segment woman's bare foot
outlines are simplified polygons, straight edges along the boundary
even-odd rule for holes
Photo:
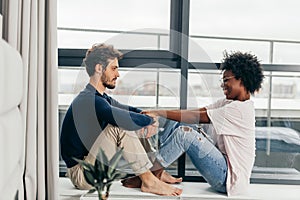
[[[146,172],[145,174],[140,175],[141,181],[142,179],[141,191],[165,196],[176,196],[181,195],[182,191],[182,189],[174,187],[168,184],[161,181],[150,172],[150,174]]]
[[[176,183],[180,183],[182,182],[182,178],[176,178],[170,175],[167,171],[163,170],[162,174],[161,175],[160,180],[166,183],[174,184]]]

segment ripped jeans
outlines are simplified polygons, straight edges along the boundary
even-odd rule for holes
[[[184,152],[186,152],[197,169],[201,174],[206,181],[210,184],[213,189],[219,192],[226,193],[226,189],[227,165],[226,159],[219,149],[212,144],[209,140],[200,133],[188,126],[180,126],[173,131],[169,133],[167,132],[160,136],[160,148],[156,158],[160,162],[163,167],[167,167],[180,157]]]

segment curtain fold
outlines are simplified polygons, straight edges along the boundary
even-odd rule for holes
[[[45,16],[47,23],[52,24],[52,26],[46,27],[45,32],[46,40],[45,40],[48,51],[46,59],[46,65],[52,67],[46,68],[46,72],[47,76],[46,81],[47,88],[46,95],[46,110],[49,112],[46,112],[46,122],[47,120],[46,129],[48,134],[46,134],[46,141],[48,141],[46,148],[46,157],[48,158],[46,164],[47,174],[51,174],[53,176],[47,176],[47,192],[48,199],[58,199],[58,195],[59,193],[58,189],[59,169],[59,147],[58,110],[58,73],[57,36],[57,0],[48,0],[45,5],[46,9]]]
[[[58,199],[58,168],[59,164],[58,151],[58,104],[57,65],[57,0],[4,0],[3,15],[3,38],[15,48],[19,51],[22,56],[25,72],[24,95],[21,107],[21,111],[24,119],[25,137],[24,163],[24,191],[19,191],[19,199],[26,199],[30,200],[37,199],[46,199],[53,200]]]

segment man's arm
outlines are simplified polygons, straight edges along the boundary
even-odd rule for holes
[[[119,102],[113,98],[110,97],[111,103],[112,106],[117,107],[121,109],[128,110],[126,111],[131,111],[137,113],[141,113],[142,111],[141,109],[128,105],[123,104]]]
[[[154,135],[157,134],[158,130],[158,126],[159,126],[157,117],[153,115],[149,117],[152,117],[153,119],[153,123],[145,127],[144,127],[140,130],[140,134],[142,134],[143,135],[146,129],[146,133],[145,137],[148,138],[149,138]],[[110,99],[112,103],[112,105],[122,109],[128,110],[132,112],[138,113],[142,113],[142,110],[138,108],[131,106],[123,104],[122,104],[116,100],[110,97]]]
[[[101,121],[105,121],[111,125],[120,127],[126,130],[138,130],[153,123],[154,122],[153,118],[150,117],[146,115],[130,111],[123,109],[110,105],[107,101],[102,98],[96,98],[95,101],[95,108],[98,120]]]

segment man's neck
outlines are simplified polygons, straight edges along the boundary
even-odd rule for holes
[[[102,96],[106,88],[104,87],[101,81],[97,80],[93,79],[95,78],[90,78],[89,84],[90,83]]]

